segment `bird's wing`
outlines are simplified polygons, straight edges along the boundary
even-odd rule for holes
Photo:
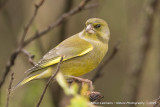
[[[27,71],[27,73],[33,73],[33,72],[52,65],[57,64],[60,60],[62,56],[64,57],[63,60],[64,61],[75,57],[84,55],[91,51],[93,48],[92,44],[91,44],[88,42],[82,39],[77,35],[73,36],[67,39],[62,42],[57,46],[51,50],[46,54],[44,56],[38,63],[37,65],[36,65],[32,68]]]

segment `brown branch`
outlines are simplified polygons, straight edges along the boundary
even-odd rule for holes
[[[54,85],[50,85],[50,89],[52,98],[53,100],[54,98],[53,103],[56,107],[59,107],[63,101],[67,96],[65,96],[63,95],[63,91],[60,86],[56,83]],[[67,32],[66,34],[67,30],[66,29],[68,25],[68,23],[69,22],[65,21],[61,23],[61,29],[59,33],[59,40],[60,42],[64,40],[66,36]],[[73,6],[72,6],[74,3],[73,4],[74,0],[67,0],[64,2],[63,11],[62,13],[66,13],[66,12],[70,11]],[[92,4],[92,3],[87,5],[84,7],[84,11],[86,9],[94,8],[98,6],[98,3],[94,3]],[[54,95],[56,94],[57,96]]]
[[[32,55],[27,51],[24,49],[22,49],[21,52],[25,54],[28,58],[29,61],[33,66],[37,64],[32,60],[34,57],[34,55]]]
[[[8,63],[7,64],[6,68],[5,66],[5,71],[3,75],[2,80],[0,82],[0,89],[4,83],[7,76],[10,71],[11,67],[13,66],[16,59],[18,55],[21,51],[24,46],[24,40],[29,29],[31,24],[32,24],[37,14],[40,7],[40,5],[41,7],[44,2],[44,0],[41,0],[39,4],[35,5],[35,9],[33,14],[31,18],[28,23],[24,29],[24,32],[23,32],[21,40],[19,45],[15,51],[15,52],[12,53]]]
[[[23,45],[22,42],[20,42],[20,45],[19,46],[13,54],[12,54],[10,59],[5,69],[5,71],[2,79],[0,83],[0,88],[1,88],[5,81],[6,77],[10,71],[11,68],[14,64],[16,58],[20,52],[22,48],[23,48],[31,42],[36,39],[42,36],[47,33],[54,28],[61,24],[64,20],[73,15],[83,10],[85,10],[84,8],[86,4],[90,1],[92,0],[85,0],[81,2],[78,6],[78,7],[72,10],[67,13],[63,14],[55,23],[49,26],[45,29],[40,32],[37,31],[32,37],[27,40],[25,42],[23,38],[25,38],[26,34],[23,34],[22,37],[21,41],[22,41],[23,41]],[[39,4],[41,7],[41,3],[43,4],[42,0]],[[34,13],[32,17],[36,17],[35,16]],[[39,11],[37,10],[35,9],[35,11]],[[32,18],[31,18],[31,20],[34,20]],[[31,25],[29,24],[28,24],[29,26]],[[24,33],[26,32],[27,33],[25,30]],[[34,21],[32,21],[30,21],[32,22]]]
[[[28,44],[34,40],[42,36],[47,33],[54,28],[59,25],[65,20],[71,16],[83,10],[84,10],[85,5],[90,1],[92,0],[85,0],[81,2],[78,6],[78,7],[75,8],[66,13],[65,13],[59,18],[58,18],[56,22],[50,25],[46,28],[40,32],[37,31],[32,37],[25,41],[24,46]]]
[[[96,71],[95,75],[93,76],[91,80],[93,81],[91,82],[95,82],[101,75],[102,77],[103,69],[113,58],[114,58],[117,53],[119,49],[119,43],[117,43],[114,47],[113,51],[109,57],[100,65]]]
[[[14,73],[12,73],[11,76],[10,85],[9,83],[8,92],[6,105],[5,107],[8,107],[9,106],[9,102],[11,91],[14,78]]]
[[[43,4],[45,0],[42,0],[38,3],[40,4],[35,4],[35,9],[33,14],[27,25],[24,27],[24,31],[22,35],[21,41],[20,42],[20,46],[23,47],[25,37],[26,37],[28,31],[34,20],[37,15],[39,9]]]
[[[3,83],[4,83],[7,76],[10,71],[11,68],[14,64],[15,60],[18,55],[20,51],[18,48],[15,52],[13,52],[8,63],[7,64],[5,68],[5,71],[2,77],[2,80],[0,82],[0,89],[2,87]]]
[[[55,72],[49,79],[46,85],[40,98],[38,102],[36,107],[39,107],[43,99],[45,93],[50,83],[54,78],[59,71],[60,70],[60,66],[63,60],[63,56],[62,56],[59,63],[58,62],[57,68]]]

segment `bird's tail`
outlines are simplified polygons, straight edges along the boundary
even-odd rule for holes
[[[48,69],[41,73],[34,75],[30,75],[32,76],[27,77],[17,84],[12,90],[13,91],[19,87],[31,81],[32,80],[37,79],[50,77],[52,75],[53,71],[53,69],[52,68],[48,68]]]
[[[12,91],[13,91],[19,87],[31,81],[32,80],[36,79],[36,77],[37,77],[41,74],[39,74],[29,77],[27,77],[20,82],[14,87],[13,87]]]

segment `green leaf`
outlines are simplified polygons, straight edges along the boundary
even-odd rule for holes
[[[77,95],[75,97],[71,99],[71,104],[68,106],[66,107],[88,107],[88,101],[85,97]]]

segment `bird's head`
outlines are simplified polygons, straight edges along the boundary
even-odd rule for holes
[[[84,30],[86,37],[92,39],[107,40],[108,41],[110,33],[108,26],[108,24],[103,20],[99,18],[91,18],[87,20],[85,24],[86,26]]]

